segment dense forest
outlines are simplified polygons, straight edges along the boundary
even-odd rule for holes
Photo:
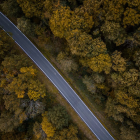
[[[17,27],[28,36],[31,36],[36,38],[42,43],[46,44],[56,38],[65,44],[65,46],[57,48],[52,48],[55,53],[54,56],[61,66],[63,70],[81,76],[83,82],[86,86],[91,96],[98,105],[104,105],[104,111],[108,117],[118,123],[120,132],[121,139],[126,140],[136,140],[140,139],[140,0],[2,0],[1,4],[2,11],[9,17],[13,17],[17,19]],[[22,132],[23,125],[20,124],[31,119],[33,130],[37,139],[43,139],[47,134],[47,139],[78,139],[77,132],[78,134],[77,128],[72,124],[68,124],[69,120],[67,115],[65,115],[64,121],[58,120],[56,124],[53,118],[57,112],[56,110],[60,110],[59,113],[66,113],[61,107],[45,108],[44,109],[39,107],[41,105],[45,107],[41,99],[47,95],[44,87],[36,78],[36,70],[30,65],[26,59],[19,56],[11,49],[12,47],[3,32],[1,30],[0,39],[0,60],[1,64],[0,73],[1,106],[0,129],[2,133],[6,131],[9,132],[15,129]],[[41,121],[35,121],[38,114],[42,114]],[[6,136],[2,134],[3,140]],[[57,130],[60,130],[56,133],[53,133]],[[21,133],[20,136],[25,135]],[[66,138],[60,138],[64,136]]]

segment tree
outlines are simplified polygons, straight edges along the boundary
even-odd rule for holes
[[[15,114],[11,114],[10,112],[2,112],[0,118],[0,122],[1,126],[0,124],[0,130],[3,132],[11,132],[21,124],[19,123],[22,123],[24,119],[25,121],[27,117],[26,116],[19,108],[18,110],[16,110]]]
[[[42,18],[42,13],[43,15],[42,11],[44,3],[43,4],[44,0],[36,1],[38,0],[31,0],[33,1],[27,0],[17,0],[17,1],[19,5],[22,9],[23,12],[27,18],[30,18],[35,16],[40,18],[41,16]]]
[[[102,41],[100,37],[96,38],[97,39],[92,39],[92,36],[84,32],[79,31],[81,30],[75,29],[77,30],[72,30],[67,38],[66,37],[69,46],[70,48],[70,50],[73,55],[77,55],[81,57],[85,57],[87,58],[99,55],[101,53],[106,53],[107,51],[105,43]]]
[[[129,108],[137,108],[139,106],[138,103],[138,99],[136,99],[132,96],[130,96],[127,94],[127,90],[116,90],[114,91],[116,98],[116,100],[122,104],[123,105],[125,105]]]
[[[27,19],[24,17],[20,17],[22,18],[17,18],[17,28],[21,30],[24,34],[26,34],[30,36],[35,36],[35,30],[34,32],[35,28],[36,25],[29,20],[31,19]]]
[[[127,140],[136,140],[140,138],[140,134],[139,136],[138,132],[136,128],[129,128],[129,126],[127,125],[123,125],[120,127],[121,133],[121,138]]]
[[[126,27],[131,25],[132,26],[138,25],[140,22],[140,14],[138,14],[138,13],[135,9],[128,7],[127,7],[124,13],[123,24],[125,29]]]
[[[140,50],[137,51],[136,50],[133,56],[133,60],[135,61],[135,65],[139,68],[140,71]]]
[[[105,21],[105,19],[109,21],[121,22],[123,13],[124,13],[124,9],[125,5],[127,2],[127,0],[118,0],[120,1],[114,0],[103,0],[103,8],[101,16]]]
[[[41,124],[42,126],[43,131],[46,133],[47,137],[48,138],[53,137],[55,133],[55,127],[53,127],[53,126],[48,120],[47,116],[47,112],[43,113],[45,114],[42,114],[43,119]]]
[[[4,31],[0,29],[0,63],[2,61],[7,54],[9,54],[10,50],[11,52],[12,47],[11,43],[12,45],[12,40]]]
[[[35,136],[38,140],[46,140],[47,136],[43,130],[42,131],[42,127],[40,123],[36,122],[35,122],[33,127],[33,131]]]
[[[112,67],[115,71],[124,72],[126,69],[126,60],[122,57],[121,56],[122,53],[117,51],[117,50],[113,52],[111,57],[112,59],[112,63],[113,61]]]
[[[27,93],[31,101],[33,99],[35,101],[40,98],[42,97],[43,99],[46,95],[46,89],[44,85],[40,83],[41,82],[37,80],[33,81],[35,80],[30,80],[28,87],[28,93]]]
[[[13,55],[8,57],[7,58],[6,56],[2,62],[3,67],[4,71],[7,71],[7,73],[18,74],[20,72],[20,68],[23,67],[29,67],[30,65],[29,61],[25,56],[21,55]]]
[[[109,55],[110,54],[99,54],[99,55],[88,60],[87,61],[87,65],[95,72],[101,73],[103,71],[107,74],[109,74],[111,69],[112,63],[111,64],[111,59]]]
[[[45,104],[42,102],[38,100],[36,101],[31,100],[27,99],[20,99],[20,108],[22,108],[29,119],[30,118],[34,118],[38,115],[44,113],[45,109]]]
[[[69,122],[69,117],[64,107],[60,106],[54,106],[53,108],[49,109],[46,115],[47,115],[47,118],[50,123],[58,130],[60,130],[64,127],[68,126]]]
[[[52,16],[51,17],[49,22],[50,28],[54,35],[59,37],[62,38],[66,38],[68,36],[70,31],[75,29],[79,29],[86,32],[89,32],[93,25],[93,23],[92,16],[89,16],[88,13],[83,13],[83,15],[76,15],[72,10],[71,12],[70,7],[62,6],[60,8],[54,11]]]
[[[19,108],[20,104],[20,99],[17,98],[15,94],[12,94],[8,95],[4,95],[3,97],[5,108],[11,112],[13,112],[17,110]]]
[[[40,97],[44,98],[46,94],[46,90],[44,85],[43,85],[37,80],[35,78],[37,72],[36,69],[33,69],[32,66],[30,67],[22,67],[20,70],[21,74],[18,74],[18,76],[13,78],[12,82],[9,84],[8,85],[6,88],[10,93],[14,93],[15,91],[15,93],[18,97],[19,98],[23,98],[25,95],[26,93],[29,97],[31,101],[32,99],[35,101],[38,99],[42,98]]]
[[[75,71],[78,69],[78,65],[77,64],[72,58],[68,57],[62,52],[60,52],[57,57],[57,61],[61,64],[61,67],[63,70],[68,72]]]
[[[120,87],[124,86],[123,87],[127,86],[128,87],[135,84],[137,82],[139,74],[138,75],[138,70],[136,69],[129,69],[129,71],[125,71],[125,72],[121,74],[113,73],[112,72],[111,77],[114,81],[114,82],[118,84],[118,86],[122,86]]]
[[[86,86],[89,92],[91,92],[93,94],[97,93],[96,92],[96,85],[93,80],[92,77],[88,77],[87,75],[83,77],[85,78],[82,79],[83,82]]]
[[[54,140],[79,140],[78,135],[77,137],[78,132],[77,127],[71,124],[68,128],[64,128],[63,130],[56,132],[53,138],[51,139]]]
[[[22,13],[21,7],[20,9],[18,2],[17,4],[17,0],[8,0],[4,1],[1,5],[2,9],[6,14],[8,16],[12,16],[17,17],[21,15]]]
[[[125,30],[121,27],[119,23],[112,22],[108,21],[104,21],[106,22],[101,26],[101,31],[106,39],[108,41],[112,41],[117,44],[115,45],[118,46],[124,43],[126,39],[127,36]]]

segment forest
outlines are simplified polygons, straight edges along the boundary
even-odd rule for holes
[[[33,37],[43,44],[48,44],[48,42],[53,42],[55,37],[61,43],[51,50],[52,55],[60,65],[65,72],[80,76],[83,83],[86,87],[89,95],[98,106],[104,106],[103,110],[110,119],[118,123],[120,139],[125,140],[140,140],[140,0],[2,0],[0,4],[2,12],[9,17],[16,19],[17,26],[25,35]],[[0,102],[1,100],[0,107],[0,130],[2,140],[8,139],[7,136],[9,136],[9,140],[16,137],[22,137],[19,139],[34,139],[67,140],[87,139],[78,135],[78,128],[73,124],[64,108],[55,104],[48,105],[44,99],[47,95],[45,87],[41,83],[36,77],[37,70],[33,68],[31,64],[22,55],[18,55],[12,48],[11,41],[1,29],[0,32]],[[65,118],[61,119],[62,114]]]

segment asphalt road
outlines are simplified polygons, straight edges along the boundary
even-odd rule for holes
[[[42,54],[21,31],[17,29],[15,25],[6,17],[0,12],[0,26],[2,27],[4,31],[13,33],[12,34],[12,37],[13,39],[23,50],[33,61],[43,72],[57,88],[63,96],[70,104],[73,108],[78,114],[81,118],[87,125],[90,129],[96,136],[99,140],[114,140],[114,139],[102,125],[98,120],[88,108],[80,98],[57,71],[51,64]]]

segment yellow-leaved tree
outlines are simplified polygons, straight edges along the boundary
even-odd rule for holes
[[[55,129],[49,121],[48,122],[47,116],[47,112],[46,110],[44,114],[42,114],[42,118],[43,117],[41,125],[44,132],[46,133],[47,137],[48,138],[53,137],[55,133]]]
[[[92,19],[92,16],[88,16],[90,15],[88,13],[84,13],[81,15],[76,14],[75,12],[70,10],[70,7],[66,6],[60,6],[60,8],[59,8],[53,12],[53,14],[50,19],[49,24],[52,31],[54,35],[59,37],[62,38],[66,38],[69,34],[70,31],[75,29],[79,29],[86,32],[89,32],[92,27],[94,23]]]

